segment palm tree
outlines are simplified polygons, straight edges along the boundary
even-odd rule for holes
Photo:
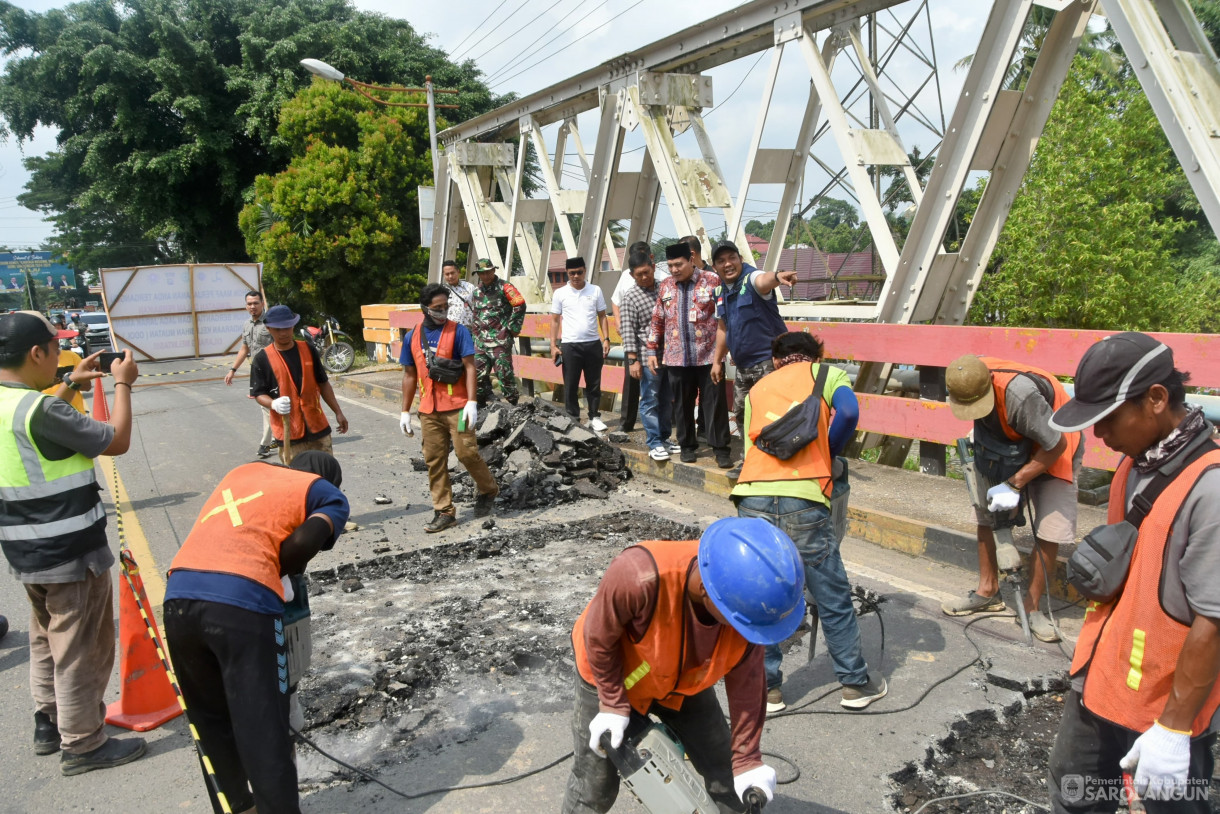
[[[1035,5],[1031,9],[1025,24],[1017,50],[1001,85],[1006,90],[1020,90],[1028,79],[1056,14],[1054,10]],[[1078,53],[1097,65],[1102,72],[1108,74],[1117,73],[1122,63],[1121,57],[1115,50],[1117,42],[1109,23],[1100,31],[1086,30],[1081,40]],[[969,54],[954,64],[954,69],[967,69],[972,63],[975,54]]]

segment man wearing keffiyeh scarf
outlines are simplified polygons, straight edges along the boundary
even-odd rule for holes
[[[1072,683],[1051,757],[1049,775],[1053,812],[1083,811],[1078,780],[1115,784],[1126,772],[1149,812],[1207,812],[1216,718],[1220,705],[1220,579],[1220,450],[1200,409],[1186,404],[1186,374],[1175,368],[1172,349],[1152,337],[1132,332],[1107,337],[1085,352],[1076,374],[1074,398],[1056,410],[1050,425],[1061,432],[1092,427],[1097,438],[1127,459],[1120,463],[1110,493],[1110,524],[1129,518],[1138,498],[1159,485],[1138,532],[1124,586],[1109,601],[1089,603],[1071,667]]]

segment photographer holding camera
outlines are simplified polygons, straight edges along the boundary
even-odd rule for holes
[[[478,415],[476,403],[470,398],[476,391],[475,347],[469,329],[448,319],[449,290],[443,285],[433,283],[423,288],[420,301],[424,316],[422,324],[408,335],[402,345],[399,362],[403,367],[401,429],[406,436],[415,435],[410,411],[418,385],[422,390],[418,411],[422,435],[421,446],[428,470],[434,517],[424,528],[429,533],[437,533],[457,524],[448,469],[448,457],[450,440],[459,460],[472,477],[478,490],[474,511],[475,518],[489,515],[499,487],[479,452],[475,432]]]

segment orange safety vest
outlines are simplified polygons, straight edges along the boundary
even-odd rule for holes
[[[1006,391],[1009,384],[1015,377],[1024,373],[1039,377],[1050,383],[1054,394],[1052,408],[1056,410],[1071,399],[1062,385],[1054,376],[1038,368],[1007,360],[990,357],[979,357],[992,372],[992,381],[996,404],[996,412],[1003,431],[1010,441],[1020,441],[1023,437],[1011,427],[1008,421],[1006,406]],[[1068,445],[1063,453],[1047,470],[1048,475],[1073,483],[1073,459],[1081,441],[1081,432],[1063,433]],[[1041,449],[1040,445],[1034,444],[1034,453]]]
[[[228,473],[205,502],[193,528],[172,561],[169,573],[177,569],[236,575],[266,586],[283,600],[279,553],[282,542],[306,521],[307,492],[319,475],[260,462],[240,466]]]
[[[418,409],[420,413],[446,412],[463,408],[469,399],[464,373],[455,384],[442,384],[435,381],[428,375],[427,357],[424,351],[424,330],[422,322],[414,331],[411,344],[411,350],[418,378],[423,391]],[[448,359],[454,358],[453,353],[457,328],[457,323],[449,319],[443,327],[436,352],[437,357]]]
[[[825,393],[821,393],[822,407],[819,414],[818,438],[789,459],[783,461],[752,446],[747,450],[738,483],[748,483],[770,481],[815,480],[828,500],[832,491],[832,465],[829,447],[829,430],[831,407]],[[749,398],[751,406],[750,423],[747,434],[754,441],[766,426],[782,417],[789,409],[803,401],[812,391],[816,383],[817,363],[809,365],[791,364],[764,376],[750,389]]]
[[[296,343],[302,370],[302,385],[299,393],[293,380],[288,367],[279,350],[273,344],[266,347],[265,351],[277,381],[280,395],[290,397],[293,406],[289,415],[291,427],[292,440],[302,439],[307,432],[317,433],[329,426],[321,407],[320,395],[314,371],[312,354],[306,342],[297,339]],[[283,440],[283,422],[279,414],[273,414],[271,424],[273,435],[278,440]]]
[[[625,637],[620,640],[620,656],[628,699],[634,709],[644,715],[654,701],[670,709],[680,709],[685,698],[708,689],[740,663],[750,644],[731,626],[723,625],[710,660],[685,672],[681,672],[686,652],[686,594],[688,574],[698,552],[698,540],[684,541],[645,541],[637,544],[652,556],[657,570],[657,601],[646,631],[638,642]],[[578,670],[585,681],[597,685],[587,655],[584,633],[587,605],[574,626],[572,638]]]
[[[1205,471],[1220,465],[1220,449],[1206,453],[1180,472],[1161,494],[1140,527],[1127,580],[1119,596],[1107,603],[1089,602],[1070,668],[1073,677],[1087,669],[1082,702],[1093,714],[1135,732],[1145,732],[1160,715],[1170,693],[1177,663],[1190,627],[1190,621],[1173,618],[1163,608],[1160,595],[1166,546],[1181,506]],[[1131,458],[1123,459],[1110,486],[1108,520],[1111,524],[1123,521],[1127,502],[1126,484],[1132,467]],[[1220,682],[1216,683],[1190,728],[1194,736],[1209,731],[1213,717],[1220,704]]]

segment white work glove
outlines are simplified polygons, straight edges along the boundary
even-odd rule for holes
[[[988,510],[994,512],[1010,511],[1018,507],[1020,496],[1020,492],[1014,489],[1006,483],[1002,483],[989,489],[987,493],[987,502]]]
[[[1170,730],[1155,722],[1153,726],[1137,738],[1129,752],[1120,760],[1120,765],[1125,771],[1134,772],[1134,784],[1137,794],[1147,799],[1171,799],[1174,792],[1184,789],[1187,779],[1190,757],[1190,734]]]
[[[400,428],[403,434],[410,437],[414,437],[414,430],[412,424],[411,414],[407,411],[400,412]]]
[[[281,578],[282,587],[284,594],[284,602],[288,603],[292,602],[295,596],[290,576],[286,575]]]
[[[763,765],[734,776],[734,789],[740,799],[745,802],[744,796],[751,787],[757,787],[765,794],[767,802],[772,802],[777,784],[777,774],[773,767]]]
[[[602,734],[608,731],[611,735],[611,746],[615,748],[621,746],[629,721],[629,717],[615,713],[599,712],[592,720],[589,725],[590,738],[589,743],[590,748],[601,757],[606,757],[606,754],[601,747],[600,742]]]
[[[288,415],[291,411],[291,399],[286,396],[282,396],[273,400],[271,406],[274,411],[281,415]]]
[[[468,401],[463,408],[463,414],[465,418],[466,427],[468,431],[473,431],[477,423],[478,415],[477,404],[473,401]]]

